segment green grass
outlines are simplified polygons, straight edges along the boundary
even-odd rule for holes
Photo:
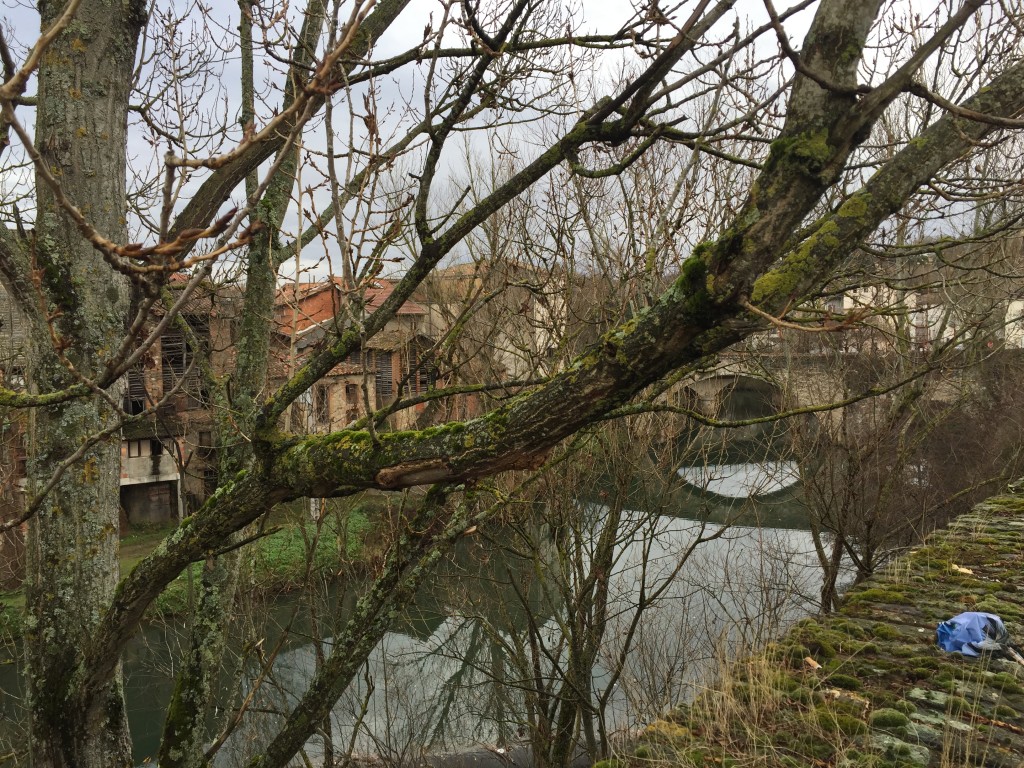
[[[274,511],[268,519],[267,528],[271,532],[242,549],[254,589],[270,592],[283,592],[299,587],[308,575],[323,578],[332,578],[346,567],[377,555],[369,545],[382,509],[381,502],[372,498],[353,501],[327,500],[325,512],[319,525],[312,520],[304,504],[286,505]],[[175,529],[174,525],[132,530],[120,540],[120,573],[128,574]],[[199,581],[203,563],[193,563],[159,595],[151,609],[153,613],[163,616],[179,615],[189,609],[193,590]],[[0,593],[0,637],[18,638],[22,634],[25,599],[21,589]]]
[[[269,593],[285,592],[300,587],[308,577],[333,578],[347,565],[360,560],[365,555],[367,539],[374,527],[372,510],[360,505],[349,507],[329,503],[320,523],[315,523],[301,505],[283,508],[271,516],[269,524],[270,533],[255,540],[243,550],[247,570],[252,588]],[[187,611],[190,605],[190,592],[199,581],[202,563],[194,563],[165,589],[155,602],[155,611],[162,616],[176,615]]]

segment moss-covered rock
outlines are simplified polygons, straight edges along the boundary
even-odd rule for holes
[[[931,753],[929,749],[920,745],[910,743],[888,734],[872,735],[870,743],[876,753],[884,757],[893,768],[911,768],[915,766],[922,768],[927,768],[931,763]]]
[[[886,730],[898,728],[903,728],[909,725],[911,721],[907,715],[897,709],[891,708],[882,708],[871,713],[869,720],[869,724],[872,729]]]

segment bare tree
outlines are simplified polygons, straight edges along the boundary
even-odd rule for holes
[[[729,0],[687,3],[672,11],[646,4],[612,29],[591,34],[558,3],[441,1],[407,50],[382,53],[389,36],[404,37],[405,0],[288,6],[240,2],[238,36],[198,4],[179,14],[169,8],[75,0],[39,5],[42,35],[21,51],[3,34],[2,132],[13,185],[6,186],[0,235],[0,276],[30,329],[28,383],[0,388],[0,405],[30,410],[26,658],[33,765],[128,766],[130,749],[118,660],[150,603],[190,563],[204,561],[203,587],[188,654],[168,716],[161,765],[207,763],[205,721],[225,613],[236,584],[231,554],[246,546],[250,526],[279,501],[431,486],[310,683],[251,766],[282,766],[305,745],[442,549],[492,512],[451,493],[499,472],[540,466],[566,437],[619,411],[648,386],[746,337],[823,287],[862,240],[921,199],[962,187],[949,211],[970,210],[1001,184],[968,170],[980,147],[1012,150],[1023,100],[1018,5],[967,0],[905,25],[896,6],[823,0],[808,21],[800,13],[811,1],[778,12],[766,1],[759,20],[746,21]],[[513,200],[524,199],[556,168],[586,180],[615,177],[660,144],[687,154],[696,174],[708,158],[733,187],[725,199],[694,196],[707,213],[692,226],[665,227],[650,247],[678,252],[674,275],[660,275],[652,258],[643,303],[563,367],[546,371],[476,417],[419,430],[386,431],[375,418],[317,436],[287,433],[282,418],[320,380],[385,327],[432,271]],[[120,406],[127,376],[171,325],[189,337],[181,307],[214,276],[235,270],[241,314],[227,368],[209,380],[208,399],[217,419],[217,488],[164,543],[126,575],[117,573],[119,431],[133,416]],[[396,259],[394,289],[376,306],[342,314],[283,384],[271,386],[268,372],[279,267],[318,250],[356,295]],[[493,153],[513,152],[526,119],[544,120],[548,138],[537,148],[523,141],[511,172],[444,206],[440,195],[455,136],[475,132]],[[909,99],[919,107],[914,132],[870,153],[873,132],[892,106]],[[944,83],[924,75],[951,59],[960,78]],[[809,25],[801,45],[788,38],[801,21]],[[406,71],[411,84],[391,88],[389,77]],[[611,80],[599,76],[614,65],[624,74]],[[672,214],[687,223],[693,207]],[[580,181],[580,205],[591,194]]]

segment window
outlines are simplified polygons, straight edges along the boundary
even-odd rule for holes
[[[303,431],[312,426],[313,420],[313,395],[312,390],[308,390],[299,394],[290,408],[290,429],[294,431]]]
[[[191,408],[200,405],[208,399],[199,367],[196,363],[196,354],[181,331],[174,329],[168,329],[161,338],[161,365],[163,390],[165,394],[180,383],[179,391],[188,396]],[[188,321],[194,337],[205,345],[209,337],[209,326],[202,318],[190,317]]]
[[[21,387],[26,384],[24,367],[16,362],[11,367],[6,376],[7,383],[9,387]]]
[[[217,488],[217,469],[212,466],[207,466],[203,468],[203,492],[206,497],[209,497]]]
[[[374,354],[374,361],[376,364],[376,386],[378,398],[390,398],[394,393],[394,386],[392,360],[392,353],[388,351],[376,351]]]
[[[162,442],[158,439],[139,439],[126,441],[127,445],[127,457],[132,458],[158,456],[164,454],[164,448]]]
[[[330,391],[328,386],[322,383],[314,386],[313,391],[313,420],[315,424],[330,424]]]
[[[200,458],[206,459],[210,459],[214,454],[213,434],[209,431],[200,431],[198,434],[198,443],[195,449]]]
[[[162,380],[164,392],[170,391],[184,375],[188,368],[190,360],[189,350],[184,337],[181,332],[174,330],[167,330],[161,339]]]
[[[127,374],[127,387],[123,403],[123,410],[130,415],[138,415],[145,411],[148,398],[142,369],[139,365],[129,370]]]
[[[355,384],[345,384],[345,403],[344,407],[345,417],[345,423],[350,423],[358,419],[359,409],[359,405],[361,398],[361,388]]]
[[[409,351],[406,361],[406,372],[407,377],[406,394],[414,394],[426,392],[436,384],[436,370],[433,366],[428,356],[421,356],[414,346]]]

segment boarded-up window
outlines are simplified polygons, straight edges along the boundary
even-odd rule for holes
[[[420,354],[419,350],[414,346],[409,348],[408,354],[406,358],[406,368],[404,372],[406,379],[405,394],[416,394],[425,392],[434,386],[436,379],[436,371],[428,356]]]
[[[379,350],[374,353],[374,359],[376,371],[376,389],[378,397],[383,398],[391,398],[394,393],[394,388],[392,358],[392,353],[389,351],[381,351]]]
[[[129,415],[135,415],[143,413],[147,406],[148,399],[143,372],[141,366],[135,366],[127,372],[127,387],[124,399],[123,408]]]
[[[189,405],[193,407],[203,404],[207,399],[199,365],[196,364],[196,350],[192,349],[183,333],[175,329],[170,329],[165,332],[161,339],[162,386],[165,394],[177,386],[177,392],[188,396]],[[209,329],[207,324],[200,319],[190,317],[189,322],[194,338],[205,344],[208,339]]]
[[[165,393],[169,392],[181,380],[188,368],[190,361],[188,346],[182,333],[175,330],[169,330],[162,336],[161,343],[162,382]]]

